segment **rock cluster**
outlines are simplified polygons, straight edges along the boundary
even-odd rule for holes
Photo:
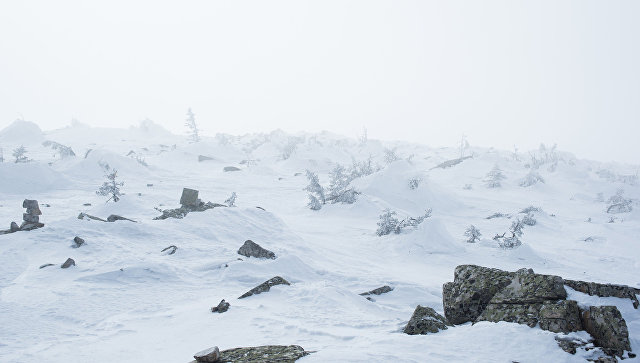
[[[39,217],[42,213],[39,207],[37,200],[33,200],[25,199],[23,202],[23,208],[26,208],[26,213],[23,213],[23,221],[20,226],[15,222],[11,222],[9,230],[4,230],[0,231],[0,234],[4,234],[13,233],[19,231],[27,231],[35,229],[44,227],[44,224],[39,222]]]
[[[179,208],[162,210],[155,208],[163,213],[159,216],[152,219],[157,220],[163,220],[169,218],[183,219],[189,212],[200,212],[217,207],[227,207],[226,205],[209,202],[202,202],[198,197],[199,192],[196,190],[187,188],[183,188],[183,191],[180,200],[181,207]]]
[[[302,347],[295,345],[284,346],[276,345],[266,345],[268,346],[247,347],[237,348],[220,351],[217,347],[213,347],[194,355],[195,360],[190,363],[199,362],[242,363],[256,363],[269,362],[292,363],[301,358],[309,354]],[[216,360],[211,360],[216,354],[217,351],[218,357]]]
[[[248,291],[237,299],[242,299],[247,297],[269,291],[271,287],[278,285],[291,285],[288,281],[283,278],[279,276],[275,276],[254,288]]]
[[[220,303],[216,306],[211,308],[211,312],[214,312],[223,313],[229,310],[230,304],[223,299],[222,299]]]
[[[627,286],[589,283],[564,280],[558,276],[536,274],[530,269],[523,269],[512,272],[472,265],[462,265],[455,268],[454,281],[443,284],[443,303],[446,320],[440,319],[433,309],[418,307],[412,319],[405,329],[406,333],[423,334],[440,330],[438,323],[462,324],[468,322],[490,321],[494,322],[503,321],[525,324],[531,327],[539,325],[541,329],[559,333],[567,333],[581,330],[585,330],[594,337],[594,344],[602,348],[605,353],[620,356],[631,349],[626,324],[616,306],[593,306],[582,312],[576,301],[567,300],[565,284],[587,293],[603,296],[615,296],[635,299],[636,290]],[[559,345],[567,351],[575,353],[575,344],[566,340],[558,340]]]
[[[264,258],[271,259],[276,259],[275,253],[264,248],[259,245],[251,240],[247,240],[239,249],[237,253],[246,257]]]

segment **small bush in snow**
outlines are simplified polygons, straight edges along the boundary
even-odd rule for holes
[[[12,156],[13,155],[15,159],[15,163],[25,163],[29,161],[31,161],[27,158],[26,154],[27,150],[26,149],[22,144],[21,146],[13,150]]]
[[[322,207],[322,203],[312,194],[308,194],[309,201],[307,205],[311,210],[320,210]]]
[[[388,164],[390,164],[398,160],[400,160],[400,157],[396,154],[396,150],[395,148],[391,149],[386,148],[384,151],[384,161]]]
[[[533,206],[529,206],[523,209],[518,213],[521,213],[526,214],[534,212],[542,212],[542,208]]]
[[[500,247],[504,249],[511,249],[520,246],[522,243],[519,238],[523,235],[522,229],[524,228],[524,224],[518,217],[512,224],[508,232],[511,233],[511,236],[505,238],[506,232],[501,235],[496,235],[493,239],[497,241]]]
[[[523,187],[528,187],[536,184],[539,182],[544,183],[544,180],[540,174],[532,170],[520,181],[520,186]]]
[[[536,225],[537,221],[532,213],[527,213],[522,219],[522,223],[529,226],[533,226]]]
[[[117,175],[117,171],[118,170],[114,169],[106,174],[107,181],[103,183],[103,184],[96,193],[96,194],[104,196],[109,196],[107,202],[113,199],[114,202],[118,202],[122,194],[121,193],[119,188],[124,185],[124,182],[116,182]]]
[[[397,213],[389,209],[385,209],[379,217],[378,227],[376,234],[379,236],[387,235],[391,233],[399,234],[404,228],[409,227],[415,227],[431,216],[432,209],[426,210],[424,215],[416,217],[409,217],[400,221],[395,217]]]
[[[236,196],[236,192],[232,192],[231,196],[227,199],[226,199],[224,203],[229,207],[235,207],[235,203],[237,195]]]
[[[497,212],[487,217],[486,218],[486,219],[503,218],[510,218],[510,215],[501,213],[499,212]]]
[[[349,169],[350,178],[351,180],[362,177],[370,175],[380,170],[380,166],[376,165],[373,165],[371,155],[369,158],[363,161],[356,161],[354,158],[352,161],[352,165]]]
[[[320,185],[318,175],[314,173],[309,170],[306,170],[306,176],[309,181],[309,184],[304,190],[309,192],[310,203],[308,205],[311,209],[316,210],[321,209],[322,205],[326,204],[326,201],[324,188]]]
[[[632,210],[632,203],[631,199],[626,199],[623,195],[624,191],[621,189],[619,189],[614,196],[610,197],[607,203],[607,213],[613,214],[631,212]]]
[[[408,185],[409,183],[409,188],[412,190],[414,190],[418,188],[421,181],[421,179],[419,178],[412,178],[411,180],[410,178]]]
[[[479,240],[480,236],[481,238],[481,233],[479,229],[477,229],[474,225],[470,225],[465,231],[464,234],[467,238],[467,242],[470,243],[474,243]]]
[[[199,142],[200,140],[199,131],[200,131],[197,126],[195,120],[195,115],[192,111],[190,107],[187,112],[187,117],[185,121],[185,126],[188,128],[189,132],[189,138],[190,138],[192,142]]]
[[[506,179],[506,178],[502,172],[498,165],[495,165],[490,172],[486,175],[485,182],[486,186],[490,188],[498,188],[502,186],[501,183],[502,180]]]

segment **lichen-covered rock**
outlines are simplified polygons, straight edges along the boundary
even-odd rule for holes
[[[502,321],[528,325],[530,327],[534,327],[538,323],[541,304],[537,303],[529,304],[497,304],[489,303],[476,320],[477,321],[485,321],[498,322]]]
[[[626,285],[606,284],[574,280],[564,280],[565,285],[566,285],[577,291],[591,295],[603,297],[609,297],[628,298],[632,300],[633,306],[637,309],[640,305],[640,303],[637,298],[638,290],[632,287]]]
[[[375,295],[379,295],[393,291],[393,288],[387,285],[384,285],[384,286],[377,288],[367,292],[362,293],[358,294],[362,296]]]
[[[576,354],[578,348],[584,347],[591,343],[592,339],[587,339],[585,340],[581,338],[575,336],[563,335],[556,335],[554,338],[561,349],[568,353],[572,354]]]
[[[496,304],[520,304],[541,303],[547,300],[556,300],[565,299],[567,295],[562,278],[558,276],[547,275],[528,273],[515,273],[510,283],[494,295],[490,302]]]
[[[551,301],[543,303],[539,313],[539,323],[541,329],[559,333],[559,332],[566,333],[582,330],[581,316],[579,308],[576,301],[570,300],[563,300],[554,302]]]
[[[271,345],[265,346],[229,349],[221,352],[221,356],[219,362],[224,363],[256,363],[269,362],[292,363],[308,354],[302,347],[295,345],[284,346]]]
[[[236,253],[248,257],[275,259],[276,259],[276,255],[271,251],[265,249],[256,243],[250,240],[246,240]]]
[[[582,314],[582,322],[585,330],[594,337],[594,344],[603,348],[604,352],[610,355],[622,356],[625,350],[630,352],[631,348],[626,323],[616,306],[592,306]]]
[[[201,363],[211,363],[218,362],[220,358],[220,352],[218,346],[213,346],[215,347],[209,348],[207,349],[194,354],[195,361]]]
[[[455,268],[454,277],[454,282],[445,283],[443,287],[443,301],[445,316],[450,323],[455,324],[460,324],[471,321],[475,321],[495,294],[510,283],[514,274],[497,269],[489,268],[473,265],[461,265]]]
[[[439,314],[433,309],[429,307],[425,307],[418,305],[414,311],[413,315],[405,327],[403,332],[410,335],[424,334],[431,333],[436,333],[441,330],[446,330],[449,324],[443,316]]]
[[[280,276],[276,276],[268,280],[254,288],[245,293],[238,298],[240,299],[248,297],[254,295],[269,291],[271,287],[278,285],[290,285],[290,283]]]

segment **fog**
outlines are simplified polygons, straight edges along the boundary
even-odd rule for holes
[[[278,128],[291,132],[328,130],[355,138],[366,127],[370,138],[409,140],[439,146],[454,146],[464,134],[472,145],[525,150],[546,142],[585,158],[639,163],[640,147],[640,49],[640,2],[634,1],[441,1],[285,1],[189,2],[142,1],[7,1],[0,3],[0,129],[19,117],[39,124],[44,130],[68,126],[72,118],[94,126],[126,127],[148,117],[173,132],[182,133],[186,110],[191,106],[205,134],[269,131]]]

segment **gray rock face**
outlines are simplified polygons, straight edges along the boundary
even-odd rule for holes
[[[217,306],[211,308],[211,312],[223,313],[227,311],[229,309],[230,305],[230,304],[223,299]]]
[[[626,323],[618,309],[614,306],[592,306],[587,310],[583,312],[582,321],[585,330],[594,337],[594,344],[603,348],[606,354],[622,356],[625,350],[629,351],[631,350]]]
[[[559,300],[567,297],[562,278],[558,276],[544,275],[529,273],[524,274],[515,273],[510,283],[494,295],[490,302],[494,304],[524,304],[541,303],[547,300]]]
[[[194,206],[198,204],[198,197],[199,191],[197,190],[187,188],[183,188],[182,194],[180,200],[180,204],[184,206]]]
[[[85,244],[85,240],[77,236],[76,235],[73,240],[75,244],[73,247],[77,248]]]
[[[241,171],[241,169],[237,167],[233,166],[227,166],[223,168],[224,173],[225,172],[228,172]]]
[[[214,362],[218,362],[220,358],[220,353],[219,348],[216,346],[199,352],[193,355],[196,361],[197,362],[210,363]]]
[[[385,285],[384,286],[377,288],[367,292],[362,293],[358,294],[362,296],[375,295],[379,295],[393,291],[393,288],[389,286]]]
[[[539,311],[542,304],[502,304],[500,303],[496,304],[492,303],[488,304],[476,321],[487,321],[496,322],[503,321],[528,325],[530,327],[534,327],[538,323]]]
[[[20,230],[20,228],[16,222],[11,222],[10,227],[10,232],[16,232]]]
[[[574,290],[594,296],[609,297],[628,298],[632,300],[633,305],[636,309],[639,307],[640,303],[637,298],[636,294],[640,293],[638,290],[632,287],[624,285],[606,284],[574,280],[564,280],[564,284],[574,289]]]
[[[582,330],[581,313],[576,301],[570,300],[562,300],[555,302],[546,302],[541,306],[539,314],[539,323],[541,329],[559,333],[559,332],[566,333]]]
[[[239,254],[248,257],[265,258],[272,259],[276,259],[276,256],[273,252],[263,248],[259,245],[251,240],[247,240],[239,249],[237,252]]]
[[[229,349],[221,352],[221,356],[219,362],[224,363],[261,363],[268,362],[291,363],[309,354],[301,347],[296,345],[282,346],[271,345],[265,346]]]
[[[72,258],[68,258],[61,266],[61,268],[65,269],[76,265],[74,260]]]
[[[19,227],[21,231],[28,231],[44,227],[44,224],[42,223],[37,222],[31,223],[27,222],[23,222]]]
[[[32,215],[27,213],[23,213],[23,221],[30,223],[34,223],[39,222],[39,216],[37,215]]]
[[[415,310],[410,320],[404,328],[403,332],[410,335],[424,334],[431,333],[436,333],[441,330],[446,330],[448,325],[449,325],[445,318],[439,314],[433,309],[429,307],[425,307],[418,305]]]
[[[493,296],[504,287],[510,284],[513,274],[505,271],[473,265],[461,265],[455,268],[454,277],[454,282],[445,283],[443,287],[443,301],[445,316],[450,323],[455,324],[460,324],[471,321],[475,321],[485,308]]]
[[[276,276],[268,280],[254,288],[250,290],[238,298],[241,299],[254,295],[269,291],[271,287],[278,285],[290,285],[290,283],[280,276]]]

